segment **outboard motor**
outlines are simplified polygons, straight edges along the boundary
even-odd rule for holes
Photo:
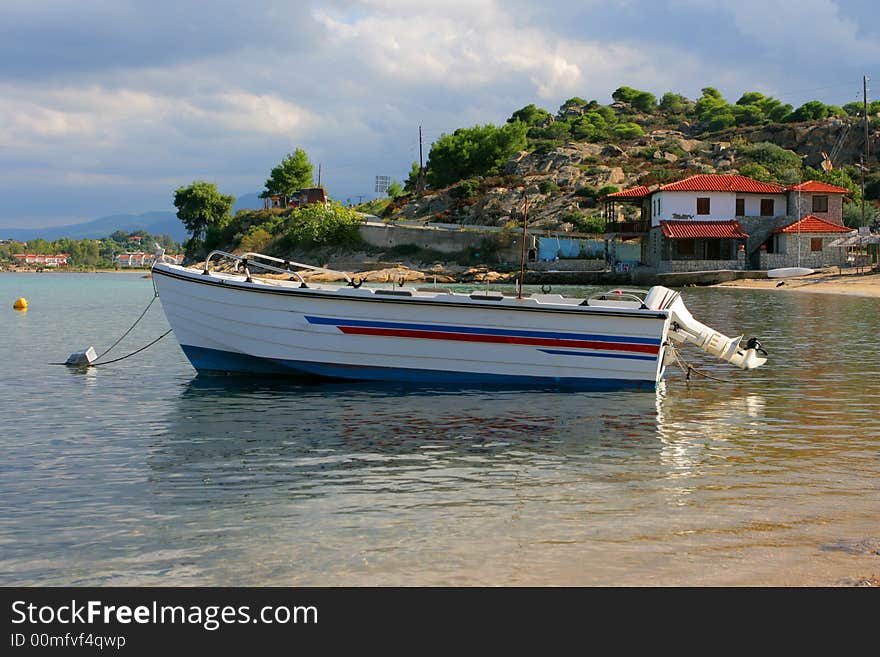
[[[742,343],[743,336],[730,338],[695,320],[684,304],[679,293],[661,286],[655,286],[650,289],[645,299],[645,306],[653,310],[669,310],[671,325],[668,335],[672,340],[681,343],[691,343],[710,354],[744,369],[753,369],[761,366],[767,361],[766,352],[756,338],[749,339],[743,347]]]

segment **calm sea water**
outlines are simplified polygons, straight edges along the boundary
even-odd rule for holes
[[[695,316],[723,332],[761,336],[771,354],[767,367],[745,373],[685,351],[690,360],[722,381],[685,378],[675,370],[655,392],[592,393],[546,390],[446,389],[368,384],[312,384],[195,375],[171,335],[144,353],[117,364],[82,372],[49,364],[91,344],[101,352],[132,323],[153,296],[152,282],[134,274],[62,275],[0,275],[0,442],[0,585],[837,585],[880,572],[880,300],[840,296],[723,289],[686,289],[684,299]],[[131,351],[168,329],[160,309],[156,307],[113,354]],[[31,310],[15,313],[12,301],[27,296]]]

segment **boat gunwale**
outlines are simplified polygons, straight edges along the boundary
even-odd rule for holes
[[[209,279],[202,274],[188,268],[176,266],[189,273],[185,275],[165,268],[172,266],[166,264],[161,268],[158,263],[153,268],[153,273],[193,283],[243,291],[277,295],[381,303],[429,305],[434,307],[467,308],[553,313],[599,315],[607,317],[622,317],[643,319],[666,320],[669,316],[668,311],[644,309],[608,309],[596,306],[577,305],[566,309],[558,306],[515,305],[492,303],[483,303],[473,300],[459,302],[449,301],[438,301],[434,298],[429,299],[416,296],[409,297],[399,296],[388,298],[369,296],[347,295],[345,291],[323,292],[315,288],[274,288],[244,281]]]

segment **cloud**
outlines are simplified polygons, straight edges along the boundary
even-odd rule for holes
[[[615,87],[627,85],[661,94],[673,90],[695,98],[703,86],[715,86],[733,100],[746,90],[760,90],[796,104],[814,97],[834,103],[852,100],[861,83],[862,67],[880,61],[877,6],[870,0],[755,1],[683,0],[608,2],[573,0],[549,4],[525,0],[462,0],[418,6],[402,0],[290,2],[219,0],[208,5],[180,0],[5,0],[0,32],[0,222],[15,222],[40,196],[41,214],[64,213],[78,217],[103,211],[136,212],[170,207],[170,189],[198,178],[216,181],[225,192],[238,194],[260,190],[270,168],[295,147],[305,148],[332,194],[342,198],[369,193],[376,173],[402,179],[418,156],[418,128],[422,125],[427,147],[440,133],[479,123],[502,123],[517,109],[532,102],[554,112],[571,95],[608,102]],[[56,185],[64,194],[45,194]]]
[[[70,76],[160,66],[168,66],[236,53],[246,48],[270,42],[282,45],[288,51],[308,52],[320,35],[310,17],[307,4],[255,0],[246,4],[235,0],[215,0],[210,3],[170,0],[3,0],[3,20],[0,24],[0,80],[60,80]]]

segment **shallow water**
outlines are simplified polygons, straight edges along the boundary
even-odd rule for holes
[[[727,334],[759,335],[771,353],[767,367],[744,373],[687,350],[685,357],[719,381],[696,377],[690,382],[674,370],[656,393],[437,388],[367,384],[304,384],[233,377],[196,377],[171,335],[147,351],[120,363],[83,372],[49,364],[91,344],[100,352],[126,330],[153,296],[151,282],[134,274],[66,275],[0,275],[0,421],[4,458],[0,464],[0,584],[51,585],[734,585],[843,584],[880,572],[880,348],[880,299],[729,289],[686,289],[684,299],[696,317]],[[158,306],[112,355],[130,352],[168,329]],[[31,301],[26,314],[10,308],[19,295]]]

